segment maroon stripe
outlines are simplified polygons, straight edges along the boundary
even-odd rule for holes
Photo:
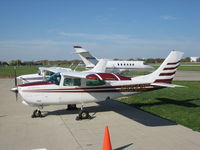
[[[143,87],[148,86],[150,86],[150,83],[145,83],[143,84],[134,84],[124,85],[112,86],[108,86],[94,87],[80,88],[67,88],[59,89],[61,88],[57,89],[41,89],[44,90],[56,90],[54,91],[59,90],[85,90],[100,89],[105,89],[116,88],[120,88],[126,86],[145,86]]]
[[[119,75],[117,75],[120,79],[121,80],[131,80],[131,77],[127,77]]]
[[[97,75],[93,74],[88,75],[86,77],[87,79],[100,80],[100,79]]]
[[[150,86],[150,84],[144,83],[146,84],[142,84],[126,85],[115,86],[103,87],[103,86],[100,88],[95,87],[91,88],[72,88],[68,89],[70,88],[66,89],[48,89],[32,90],[25,90],[23,91],[30,92],[100,92],[105,91],[103,92],[107,91],[105,92],[114,91],[112,92],[117,91],[121,90],[119,91],[126,90],[124,91],[131,90],[136,90],[143,89],[148,86]],[[121,89],[116,89],[116,88],[120,88]],[[93,91],[90,91],[91,90]]]
[[[177,67],[167,67],[162,70],[172,70],[176,69],[179,65],[175,66]]]
[[[177,62],[167,63],[167,65],[175,65],[181,62],[179,61]]]
[[[45,91],[39,90],[41,91],[37,90],[39,91],[35,90],[23,90],[23,92],[34,92],[38,93],[36,92],[47,93],[96,93],[111,92],[137,92],[150,91],[156,89],[154,88],[145,88],[131,89],[121,88],[123,89],[119,89],[105,90],[100,90],[86,91],[82,90],[84,91]]]
[[[104,80],[118,80],[118,78],[114,75],[110,73],[96,73]]]
[[[160,73],[159,76],[170,76],[175,74],[177,72],[173,72],[169,73]]]
[[[80,46],[74,46],[74,48],[83,48]]]
[[[132,78],[119,75],[115,75],[110,73],[96,73],[99,75],[93,74],[87,75],[86,78],[89,79],[100,80],[99,77],[100,76],[102,80],[118,80],[118,78],[121,80],[132,80],[130,79]]]
[[[35,82],[27,83],[19,85],[17,85],[21,87],[28,86],[32,86],[45,85],[54,84],[52,82],[48,81],[42,81],[38,82]]]
[[[173,78],[169,79],[158,79],[153,82],[155,83],[159,83],[157,82],[162,83],[171,83],[173,79]]]

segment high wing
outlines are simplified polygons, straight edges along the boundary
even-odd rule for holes
[[[66,77],[79,78],[85,78],[89,75],[93,73],[89,72],[78,72],[74,71],[70,72],[67,72],[63,71],[65,72],[60,72],[60,74]]]
[[[51,67],[47,68],[43,68],[43,71],[47,71],[55,73],[60,72],[68,72],[73,71],[69,68],[55,67]]]
[[[93,69],[86,71],[79,72],[77,71],[72,71],[71,69],[65,68],[55,67],[45,68],[47,72],[48,71],[56,73],[59,73],[63,75],[64,76],[76,78],[87,78],[87,76],[91,74],[95,74],[100,72],[104,73],[106,68],[107,60],[105,59],[101,59],[98,63]]]

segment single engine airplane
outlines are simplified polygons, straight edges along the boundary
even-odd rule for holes
[[[53,75],[45,81],[39,82],[33,82],[19,85],[11,91],[18,91],[22,98],[22,103],[29,106],[38,107],[33,113],[32,117],[41,117],[42,115],[40,110],[45,106],[52,105],[81,104],[82,104],[81,109],[78,115],[78,118],[85,119],[89,117],[89,112],[83,108],[85,103],[96,102],[107,100],[143,92],[149,91],[156,90],[167,87],[184,87],[179,85],[171,84],[181,60],[183,53],[178,51],[172,51],[165,60],[157,70],[147,75],[140,76],[134,77],[127,77],[110,73],[85,72],[67,71],[59,72]]]
[[[139,71],[150,70],[155,69],[152,66],[148,65],[143,61],[132,61],[112,60],[108,60],[106,67],[106,72],[114,72],[131,71]],[[79,55],[79,56],[85,64],[87,69],[92,68],[97,64],[99,60],[95,57],[90,54],[90,52],[85,49],[84,49],[80,46],[74,46],[75,52],[75,53]]]

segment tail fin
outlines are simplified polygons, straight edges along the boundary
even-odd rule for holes
[[[85,64],[87,68],[93,68],[98,62],[98,60],[90,54],[90,52],[84,49],[80,46],[74,46],[74,48],[76,52]]]
[[[180,64],[181,59],[183,55],[183,53],[178,51],[171,51],[169,55],[168,56],[157,70],[150,74],[149,75],[152,79],[154,83],[171,83],[174,77],[178,67]]]
[[[104,73],[106,70],[106,65],[108,60],[106,59],[100,59],[100,60],[94,68],[90,70],[86,71],[87,72],[95,72],[100,73],[98,72]]]

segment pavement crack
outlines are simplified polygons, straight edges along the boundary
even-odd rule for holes
[[[61,115],[59,114],[58,114],[60,118],[63,122],[66,128],[70,133],[78,145],[81,150],[83,150],[83,148],[76,137],[75,136],[70,128],[65,122]]]

